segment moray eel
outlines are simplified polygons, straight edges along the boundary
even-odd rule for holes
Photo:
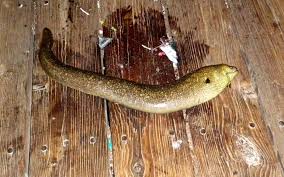
[[[172,83],[161,85],[147,85],[104,75],[79,69],[66,65],[59,61],[52,51],[53,38],[50,29],[44,28],[42,36],[42,40],[40,46],[39,59],[43,69],[49,77],[62,84],[69,87],[91,95],[97,96],[133,109],[151,113],[169,113],[189,108],[211,100],[223,91],[231,82],[238,72],[237,68],[223,64],[207,66],[199,69],[190,74],[186,75],[180,79]]]

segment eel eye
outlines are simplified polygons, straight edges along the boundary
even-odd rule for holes
[[[209,78],[206,78],[205,83],[207,84],[211,82]]]

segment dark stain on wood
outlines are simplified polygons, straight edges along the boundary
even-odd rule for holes
[[[114,52],[118,52],[119,54],[118,58],[120,58],[119,65],[114,66],[112,65],[107,66],[107,68],[116,68],[116,70],[109,70],[108,74],[115,71],[114,75],[120,75],[120,76],[128,79],[145,83],[149,82],[149,78],[144,78],[140,74],[144,68],[151,74],[153,78],[151,80],[159,84],[175,80],[173,73],[172,65],[170,61],[165,57],[159,57],[157,52],[152,53],[141,46],[145,45],[153,48],[160,45],[160,39],[166,36],[166,30],[165,25],[163,22],[163,17],[162,13],[152,9],[145,11],[132,18],[132,7],[129,7],[118,9],[113,13],[107,17],[106,24],[104,28],[104,32],[107,36],[111,36],[111,32],[109,26],[112,26],[118,29],[119,34],[116,35],[112,46],[106,49],[106,54],[108,58],[112,57],[114,56],[109,56]],[[154,62],[159,67],[155,67],[151,66]],[[146,64],[146,66],[142,68],[140,66]],[[163,78],[167,78],[166,80]],[[112,50],[113,52],[109,51]]]
[[[104,33],[106,37],[114,37],[112,44],[105,48],[105,54],[107,74],[141,83],[152,84],[162,84],[172,82],[176,79],[173,70],[172,64],[165,56],[159,57],[157,52],[152,53],[141,46],[143,44],[150,47],[155,47],[160,45],[160,39],[166,36],[166,28],[164,22],[162,13],[153,9],[144,9],[139,13],[134,15],[131,6],[119,9],[107,16],[104,26]],[[115,148],[121,142],[119,129],[123,127],[129,132],[129,140],[126,146],[131,147],[131,156],[124,161],[129,164],[130,170],[133,175],[140,176],[153,174],[155,170],[149,171],[149,163],[163,165],[163,162],[153,162],[152,159],[145,159],[144,155],[151,149],[151,153],[155,156],[160,156],[159,151],[155,145],[141,145],[152,141],[151,138],[147,141],[149,132],[153,131],[151,126],[159,126],[156,121],[160,120],[162,125],[157,131],[162,132],[163,128],[175,126],[173,119],[180,120],[181,116],[180,112],[166,115],[156,115],[129,109],[113,103],[109,103],[112,132],[114,138]],[[172,150],[171,145],[166,142],[161,140],[164,145],[167,152]],[[116,35],[110,29],[111,25],[117,29]],[[118,155],[122,150],[121,148],[116,154]],[[157,120],[151,120],[154,116]],[[167,136],[159,134],[156,136]],[[149,153],[146,155],[152,157]],[[116,173],[121,174],[118,170]],[[183,130],[178,130],[179,133]]]
[[[182,39],[179,40],[178,45],[178,50],[180,55],[181,61],[181,65],[188,66],[186,67],[190,68],[189,72],[190,72],[197,69],[199,67],[203,65],[203,62],[206,57],[209,53],[209,49],[210,47],[204,41],[202,42],[198,40],[194,39],[194,34],[197,32],[193,31],[189,31],[191,32],[187,32],[179,34],[179,36],[182,36]]]
[[[116,67],[116,72],[121,72],[114,75],[119,75],[128,76],[129,80],[131,76],[138,77],[141,70],[141,65],[149,63],[154,63],[158,66],[163,66],[166,68],[154,67],[147,67],[147,72],[156,73],[152,75],[154,81],[160,84],[164,83],[163,78],[167,77],[167,80],[174,80],[173,70],[171,62],[167,58],[166,56],[160,57],[154,51],[154,54],[142,47],[142,44],[153,48],[161,44],[160,39],[166,36],[166,29],[165,24],[163,21],[163,15],[161,12],[151,9],[144,10],[142,13],[132,18],[132,6],[127,6],[129,7],[118,9],[107,17],[106,23],[104,26],[104,34],[107,36],[111,36],[119,41],[119,45],[114,46],[115,42],[112,44],[111,50],[119,51],[119,57],[123,59],[119,64],[119,66],[107,66],[107,68]],[[200,66],[205,58],[209,53],[209,46],[203,42],[194,39],[194,32],[182,33],[176,22],[176,18],[170,16],[169,18],[171,27],[177,32],[179,36],[184,36],[184,42],[178,44],[178,52],[181,64],[189,66]],[[113,35],[113,33],[110,29],[111,25],[120,31],[119,35]],[[132,78],[132,80],[142,80],[142,82],[147,82],[140,78]],[[107,48],[105,53],[111,53],[108,48]],[[191,69],[193,70],[198,68],[196,67]]]

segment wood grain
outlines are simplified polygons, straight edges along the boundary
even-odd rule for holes
[[[151,114],[135,111],[113,103],[108,103],[109,114],[114,150],[114,168],[115,176],[217,176],[237,176],[241,177],[254,176],[283,177],[284,143],[282,136],[284,129],[283,111],[284,43],[283,31],[284,19],[284,3],[280,0],[199,1],[137,0],[112,0],[100,1],[100,11],[96,0],[51,0],[47,1],[3,0],[0,4],[0,124],[0,176],[109,176],[109,170],[104,109],[103,100],[63,86],[49,79],[40,67],[37,56],[42,29],[47,26],[54,32],[55,44],[53,50],[62,61],[72,66],[101,73],[100,51],[97,45],[98,31],[102,26],[105,37],[115,39],[105,49],[106,74],[146,84],[162,84],[174,81],[177,77],[171,62],[164,56],[160,57],[157,52],[152,53],[141,46],[155,47],[160,44],[160,38],[171,37],[176,40],[179,59],[178,74],[181,76],[199,67],[212,64],[225,63],[239,67],[240,73],[230,87],[214,100],[188,110],[165,115]],[[103,27],[99,22],[99,17],[104,20]]]
[[[255,88],[255,92],[246,94],[248,97],[257,95],[264,120],[272,136],[272,144],[282,164],[282,169],[284,172],[284,141],[282,137],[283,135],[284,107],[284,43],[283,31],[284,19],[284,4],[279,1],[260,1],[232,3],[232,10],[236,15],[232,19],[240,45],[240,53],[248,68],[253,81],[253,85]]]
[[[36,56],[33,71],[33,85],[46,88],[42,90],[38,89],[33,91],[33,101],[32,110],[33,114],[31,136],[31,147],[30,176],[107,176],[107,158],[106,136],[104,118],[102,104],[102,100],[65,87],[48,79],[39,64]],[[36,1],[34,5],[35,11],[35,31],[36,39],[35,43],[36,51],[38,50],[41,34],[44,27],[50,28],[54,32],[55,44],[53,50],[58,57],[65,63],[72,66],[93,71],[100,72],[100,55],[97,48],[97,44],[98,16],[94,8],[97,2],[83,0],[75,1],[62,0],[60,1],[53,0],[51,1]],[[80,7],[89,13],[89,15],[81,11]]]
[[[31,30],[32,20],[32,7],[30,1],[23,1],[19,4],[17,1],[9,0],[4,0],[0,2],[0,19],[1,23],[0,32],[0,109],[0,176],[4,177],[21,176],[28,175],[29,151],[29,133],[31,94],[31,70],[33,54],[33,46]]]
[[[251,69],[247,64],[243,57],[243,49],[247,53],[256,54],[260,53],[261,48],[253,50],[247,51],[247,48],[241,46],[239,36],[246,35],[246,31],[240,31],[236,29],[236,25],[242,28],[250,28],[261,29],[255,21],[249,24],[243,24],[244,18],[238,18],[239,12],[232,9],[233,4],[229,1],[193,1],[189,4],[184,1],[176,1],[168,4],[170,15],[175,16],[178,20],[177,24],[181,29],[176,31],[176,27],[172,25],[173,30],[178,44],[178,48],[181,52],[181,63],[180,70],[184,73],[198,67],[211,64],[222,63],[226,63],[235,66],[241,71],[236,80],[232,83],[231,88],[227,90],[212,101],[197,107],[195,111],[188,110],[190,119],[190,127],[192,131],[193,147],[193,153],[196,157],[196,165],[194,169],[199,176],[281,176],[282,172],[281,165],[274,151],[271,137],[261,114],[262,110],[259,106],[259,99],[252,81],[250,73]],[[192,38],[199,41],[204,41],[205,44],[209,46],[209,56],[202,60],[199,59],[200,53],[191,51],[199,50],[193,44]],[[241,7],[253,11],[255,7],[246,1],[239,1],[240,4],[246,3]],[[256,45],[257,41],[248,40],[244,43],[248,45]],[[250,60],[259,60],[259,58],[251,58]],[[250,15],[245,19],[250,19]],[[191,9],[189,12],[185,9]],[[188,38],[189,33],[191,37]]]
[[[161,115],[149,114],[129,109],[113,103],[109,103],[109,108],[114,148],[114,167],[116,176],[193,176],[192,164],[192,160],[189,155],[190,151],[187,145],[186,130],[182,125],[183,116],[181,112],[165,115]],[[153,54],[141,46],[142,44],[152,47],[159,45],[161,37],[166,36],[166,30],[160,2],[146,1],[115,1],[111,5],[107,0],[101,4],[103,9],[105,21],[104,34],[115,38],[112,44],[106,48],[105,52],[106,70],[106,74],[142,83],[153,84],[161,84],[171,82],[175,80],[174,70],[170,61],[165,57],[159,57],[157,52]],[[110,31],[111,26],[118,29],[116,34]]]

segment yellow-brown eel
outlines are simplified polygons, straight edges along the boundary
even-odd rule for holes
[[[56,81],[64,85],[91,95],[94,95],[125,106],[129,108],[152,113],[168,113],[185,109],[201,104],[212,99],[222,92],[231,82],[232,80],[238,73],[237,68],[223,64],[207,66],[199,69],[190,74],[186,75],[177,81],[169,84],[161,85],[146,85],[100,74],[75,68],[61,63],[56,57],[51,50],[53,42],[52,32],[46,28],[43,31],[39,55],[40,63],[46,74]]]

